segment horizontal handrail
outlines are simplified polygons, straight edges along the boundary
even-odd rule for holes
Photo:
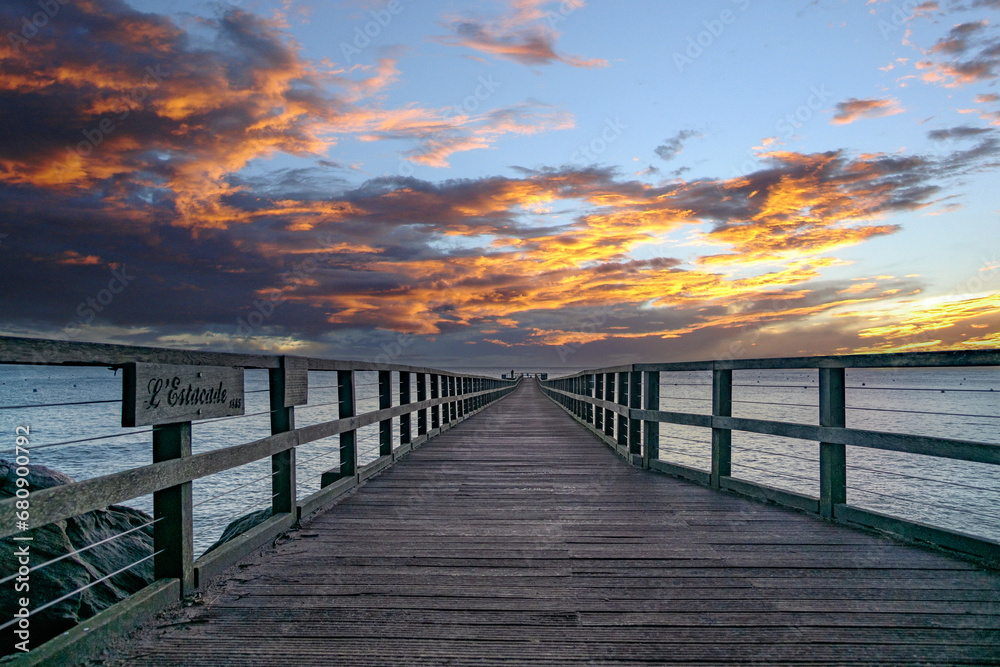
[[[1000,466],[1000,444],[959,439],[846,427],[845,371],[849,369],[946,368],[1000,366],[1000,349],[983,350],[751,359],[729,359],[688,362],[644,363],[579,371],[574,374],[538,381],[546,395],[596,434],[632,464],[678,475],[721,489],[727,489],[819,513],[825,518],[857,523],[902,534],[1000,562],[1000,544],[992,540],[883,515],[847,504],[846,446],[923,455]],[[732,477],[733,449],[730,436],[734,431],[820,442],[819,475],[820,498],[815,498]],[[733,370],[816,370],[819,382],[810,386],[819,393],[818,419],[814,424],[733,416]],[[659,460],[660,423],[711,428],[711,473]],[[660,372],[711,371],[712,382],[698,382],[711,392],[711,414],[660,409]]]
[[[493,394],[495,389],[425,400],[362,414],[354,417],[332,420],[273,435],[250,442],[209,451],[187,457],[160,462],[120,472],[36,491],[31,495],[32,519],[35,526],[48,524],[156,492],[183,483],[209,476],[272,456],[304,444],[380,422],[384,420],[452,402],[455,398],[472,399]],[[0,500],[0,538],[16,534],[16,498]]]
[[[249,369],[279,369],[282,358],[290,355],[215,352],[96,343],[69,342],[20,337],[0,336],[0,364],[83,366],[121,366],[133,362],[188,365],[228,366]],[[396,371],[431,374],[453,377],[467,377],[486,378],[487,376],[399,364],[306,357],[297,357],[306,360],[309,371]]]
[[[178,587],[169,589],[185,596],[206,583],[206,579],[286,530],[302,517],[325,506],[423,443],[508,395],[522,381],[416,366],[278,355],[196,351],[58,341],[0,336],[0,364],[123,367],[122,423],[133,423],[136,399],[132,398],[137,364],[156,364],[169,373],[172,367],[205,366],[197,374],[232,379],[235,395],[242,400],[244,369],[267,369],[270,409],[255,414],[270,414],[270,434],[254,440],[197,454],[191,452],[191,421],[214,422],[200,411],[179,412],[185,417],[151,422],[155,426],[134,432],[152,434],[153,464],[44,489],[30,489],[30,530],[152,494],[154,507],[153,550],[155,590],[166,581],[177,581]],[[192,482],[270,458],[271,502],[271,518],[218,549],[194,559]],[[298,447],[333,436],[340,436],[338,458],[322,476],[321,489],[303,498],[297,495],[295,454]],[[308,409],[308,371],[336,371],[335,382],[320,382],[337,391],[336,418],[296,428],[294,421],[295,406]],[[19,519],[24,501],[14,496],[0,501],[0,538],[19,535]],[[163,606],[170,596],[139,594],[100,613],[109,618],[132,614],[134,605]],[[376,460],[359,466],[358,429],[377,424],[379,433]],[[357,390],[377,386],[378,409],[357,415]],[[356,383],[356,372],[377,372],[377,382]],[[235,414],[224,419],[239,418],[242,407]]]
[[[849,369],[962,367],[981,366],[1000,366],[1000,349],[985,350],[845,355],[834,355],[801,357],[753,358],[707,360],[686,362],[638,363],[605,368],[583,370],[573,374],[548,379],[547,382],[589,375],[607,373],[660,371],[669,372],[725,370],[804,370],[824,368],[840,368]]]
[[[394,417],[449,403],[457,397],[449,396],[412,403],[299,428],[245,443],[139,467],[120,472],[36,491],[31,495],[32,521],[36,526],[49,524],[149,494],[258,461],[311,442],[350,431]],[[0,539],[17,534],[15,498],[0,500]],[[468,399],[490,395],[494,390],[484,390],[475,393],[456,395]]]
[[[691,426],[743,431],[767,435],[825,442],[984,463],[1000,464],[1000,444],[995,444],[930,436],[921,436],[843,427],[827,427],[815,425],[768,420],[719,416],[703,414],[631,408],[600,399],[580,396],[571,392],[549,388],[549,392],[577,400],[582,400],[633,420],[651,421]]]

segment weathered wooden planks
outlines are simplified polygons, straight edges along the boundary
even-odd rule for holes
[[[135,639],[120,659],[130,665],[169,665],[264,664],[615,664],[759,663],[764,664],[1000,664],[1000,574],[784,509],[757,503],[630,467],[527,383],[517,393],[417,450],[265,557],[235,572],[219,596],[160,620]]]

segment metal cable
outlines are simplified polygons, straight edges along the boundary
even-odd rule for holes
[[[669,434],[662,434],[662,438],[663,437],[669,438],[677,440],[683,440],[699,444],[709,444],[703,439],[686,438],[686,437]]]
[[[301,461],[297,461],[296,465],[303,465],[310,462],[329,456],[335,451],[340,452],[347,448],[345,446],[339,445],[335,447],[325,451],[324,453],[319,455],[312,458]]]
[[[152,429],[145,429],[138,431],[133,431],[117,434],[113,434],[60,442],[41,445],[37,445],[32,448],[34,450],[42,449],[71,444],[114,438],[131,436],[148,433],[152,433]]]
[[[730,386],[737,387],[744,387],[767,388],[789,388],[796,389],[800,387],[803,389],[810,389],[817,388],[819,385],[800,385],[802,384],[794,385],[776,385],[754,384],[735,384],[735,383]]]
[[[771,450],[755,448],[742,447],[734,445],[730,445],[732,449],[757,453],[761,453],[776,456],[780,456],[797,459],[813,463],[818,463],[818,459],[812,459],[791,454],[781,453]]]
[[[26,409],[33,408],[59,407],[64,406],[87,405],[113,403],[121,403],[121,399],[111,399],[109,400],[97,400],[77,402],[69,402],[46,404],[34,404],[11,406],[0,406],[0,410]]]
[[[238,486],[232,488],[215,496],[202,500],[192,505],[192,509],[227,495],[238,490],[280,474],[280,471],[276,471],[267,475],[260,477]]]
[[[335,405],[339,405],[344,403],[347,401],[336,401],[334,402],[325,403],[319,404],[311,404],[297,407],[297,410],[301,410],[311,408],[323,407]]]
[[[273,503],[273,499],[281,495],[280,491],[254,504],[245,507],[244,509],[253,510],[269,503]],[[229,523],[232,523],[232,521],[240,517],[234,517],[229,520]]]
[[[203,420],[195,422],[196,425],[214,423],[229,420],[242,418],[246,418],[270,414],[272,410],[261,411],[261,412],[223,417]]]
[[[795,407],[818,408],[818,405],[810,404],[793,404],[770,402],[740,400],[739,400],[732,400],[733,403],[737,403],[754,404],[763,405],[784,406]]]
[[[88,584],[79,588],[74,591],[34,609],[27,615],[30,617],[45,609],[73,596],[89,588],[126,571],[164,552],[166,550],[160,550],[129,565]],[[0,626],[0,631],[18,622],[19,618],[16,617]]]
[[[689,452],[687,451],[674,448],[660,446],[658,449],[661,451],[670,451],[694,458],[706,459],[710,459],[712,457],[709,455]]]
[[[869,468],[848,463],[847,467],[868,472],[878,473],[910,479],[933,482],[953,486],[958,486],[969,489],[995,493],[1000,493],[1000,489],[993,489],[960,483],[958,482],[942,480],[911,475],[895,472]]]
[[[902,387],[878,387],[856,386],[846,386],[845,389],[872,390],[901,391],[922,391],[937,392],[941,393],[946,392],[960,392],[983,393],[997,393],[992,389],[974,389],[934,388],[926,388],[912,387],[908,388]]]
[[[931,411],[923,411],[881,408],[871,408],[850,406],[846,406],[847,409],[870,411],[903,413],[916,414],[922,414],[942,416],[958,416],[976,418],[987,418],[1000,419],[1000,415],[987,415],[977,414],[955,413],[950,413]]]
[[[141,525],[91,544],[85,546],[54,558],[50,560],[32,567],[28,569],[28,573],[41,569],[66,558],[79,554],[102,544],[118,539],[123,536],[128,534],[155,524],[167,517],[162,517]],[[0,580],[1,585],[19,576],[19,573],[15,573],[1,579]]]
[[[798,480],[807,482],[811,484],[816,484],[817,480],[816,480],[774,470],[763,469],[741,463],[735,461],[731,463],[733,467],[737,467],[750,469]]]

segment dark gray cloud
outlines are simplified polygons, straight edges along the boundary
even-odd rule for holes
[[[683,151],[685,142],[689,139],[702,137],[704,134],[696,130],[687,129],[679,131],[654,149],[654,152],[661,158],[666,161],[670,161]]]
[[[996,132],[989,128],[975,128],[966,125],[943,129],[930,131],[927,134],[928,138],[937,141],[956,139],[965,139]]]

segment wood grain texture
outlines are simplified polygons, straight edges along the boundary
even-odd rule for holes
[[[151,624],[109,662],[133,665],[336,665],[823,664],[1000,664],[1000,574],[786,509],[758,503],[627,465],[527,381],[510,397],[449,430],[367,484],[263,558],[234,571],[220,593]]]
[[[154,364],[135,362],[124,365],[122,410],[122,427],[130,427],[187,422],[244,414],[244,370],[236,367]]]

